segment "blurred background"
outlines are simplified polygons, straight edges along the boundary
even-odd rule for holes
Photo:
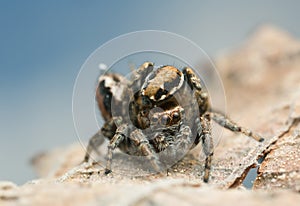
[[[257,0],[249,2],[229,1],[224,2],[200,1],[143,1],[106,1],[57,1],[28,1],[0,0],[0,141],[0,180],[7,180],[22,184],[31,179],[36,178],[30,164],[30,158],[42,151],[46,151],[56,147],[71,144],[77,140],[72,117],[72,93],[75,80],[81,66],[90,54],[101,45],[107,41],[122,34],[138,30],[152,29],[170,31],[184,36],[195,42],[213,58],[223,52],[240,44],[257,27],[262,24],[273,24],[289,32],[296,37],[300,37],[299,14],[300,1],[283,1],[275,3],[271,0],[261,1]]]

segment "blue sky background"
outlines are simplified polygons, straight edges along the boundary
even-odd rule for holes
[[[84,1],[80,0],[68,1],[30,1],[0,0],[0,6],[0,151],[0,180],[9,180],[21,184],[35,177],[28,160],[36,153],[77,141],[72,118],[72,93],[75,80],[81,66],[89,55],[103,43],[121,34],[138,30],[150,29],[170,31],[185,36],[199,45],[212,57],[225,49],[234,47],[243,41],[258,26],[265,23],[271,23],[288,31],[299,38],[300,34],[300,1],[282,1],[275,3],[271,0],[263,1],[258,0],[245,2],[235,1],[218,2],[207,1],[103,1]]]

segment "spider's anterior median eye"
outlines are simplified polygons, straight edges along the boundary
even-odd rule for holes
[[[158,121],[158,117],[154,116],[151,118],[151,122],[153,123],[157,123]]]
[[[161,124],[164,125],[168,125],[170,123],[171,119],[168,115],[163,115],[161,119]]]

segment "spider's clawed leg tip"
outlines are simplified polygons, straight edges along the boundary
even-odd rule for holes
[[[260,138],[259,141],[260,142],[264,142],[265,139],[264,138]]]
[[[107,175],[113,171],[109,169],[105,169],[105,174]]]
[[[83,162],[84,164],[84,162],[88,162],[89,158],[88,156],[85,156]]]

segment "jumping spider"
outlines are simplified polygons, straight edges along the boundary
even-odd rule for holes
[[[160,170],[162,164],[158,155],[161,152],[166,150],[170,154],[175,156],[179,153],[185,154],[185,150],[190,150],[200,142],[202,143],[203,150],[206,157],[205,161],[203,181],[207,182],[209,178],[213,153],[213,142],[211,132],[211,118],[220,125],[234,132],[242,133],[260,142],[263,141],[263,138],[247,129],[240,126],[229,119],[221,113],[213,110],[210,106],[208,93],[204,91],[200,80],[192,69],[188,67],[183,68],[182,71],[172,66],[163,66],[155,68],[153,63],[146,62],[134,71],[129,80],[119,74],[113,73],[105,74],[99,77],[98,85],[96,91],[96,100],[105,122],[101,130],[92,137],[89,142],[84,160],[86,163],[90,158],[90,153],[93,151],[97,152],[98,147],[103,143],[105,138],[109,139],[107,155],[107,162],[105,171],[105,175],[111,172],[111,167],[113,152],[117,147],[122,151],[131,155],[146,156],[153,166],[156,171]]]

